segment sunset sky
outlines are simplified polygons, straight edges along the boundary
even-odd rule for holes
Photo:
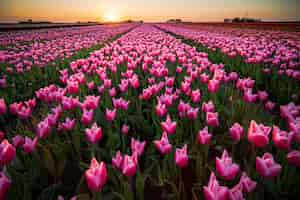
[[[37,21],[42,20],[63,22],[86,21],[116,21],[129,19],[149,21],[164,21],[171,18],[180,18],[187,21],[222,21],[224,18],[241,17],[245,16],[259,18],[266,20],[296,20],[300,21],[300,4],[299,0],[0,0],[0,21],[5,22],[32,19]]]

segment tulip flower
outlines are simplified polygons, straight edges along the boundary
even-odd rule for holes
[[[207,103],[204,102],[202,105],[202,111],[205,112],[214,112],[215,108],[214,109],[214,105],[212,101],[210,101]]]
[[[107,181],[107,171],[106,166],[104,162],[102,162],[99,164],[97,160],[94,157],[91,161],[89,169],[85,171],[85,180],[90,191],[93,192],[97,192],[101,191]]]
[[[220,186],[213,172],[211,172],[211,173],[208,185],[203,187],[205,199],[208,200],[226,200],[228,196],[228,188],[224,186]]]
[[[70,131],[74,129],[76,124],[76,123],[75,119],[70,119],[68,116],[65,120],[65,122],[64,122],[59,125],[60,129],[64,129],[66,131]]]
[[[201,99],[201,94],[199,89],[192,91],[191,96],[192,102],[195,103],[199,103]]]
[[[300,151],[294,150],[290,152],[287,154],[287,159],[289,163],[289,164],[293,165],[297,167],[300,167]]]
[[[51,131],[51,128],[48,121],[47,120],[43,120],[45,121],[40,121],[42,122],[38,123],[37,128],[37,134],[38,138],[41,138],[39,139],[43,138],[48,137]]]
[[[81,122],[85,125],[88,125],[92,123],[93,119],[94,111],[92,110],[85,110],[84,108],[83,113],[81,118]]]
[[[129,126],[127,124],[123,124],[122,128],[121,129],[122,134],[124,135],[128,135],[129,130]]]
[[[11,181],[7,178],[3,172],[0,172],[0,200],[5,200],[6,193],[7,193],[11,185]]]
[[[187,117],[191,120],[196,120],[197,118],[199,108],[190,108],[189,110],[188,108],[186,115],[187,113]]]
[[[93,123],[92,127],[90,128],[85,129],[85,133],[87,141],[88,141],[93,144],[95,144],[99,142],[101,140],[102,136],[102,131],[101,127],[98,127],[96,123],[97,122]]]
[[[230,129],[230,135],[231,139],[237,142],[240,141],[241,137],[243,136],[243,132],[244,130],[242,126],[238,123],[234,123],[234,124]]]
[[[183,168],[187,166],[188,164],[187,146],[186,143],[181,149],[177,148],[176,147],[175,157],[175,161],[178,167],[179,166],[181,168]]]
[[[242,190],[243,192],[243,185],[239,183],[232,188],[233,189],[228,190],[228,199],[231,200],[244,200],[243,194]]]
[[[112,164],[115,168],[120,169],[122,168],[123,160],[123,156],[122,156],[120,151],[117,151],[117,152],[114,158],[112,158]]]
[[[273,129],[272,134],[273,138],[272,138],[274,143],[276,147],[280,149],[289,150],[291,145],[291,144],[294,134],[293,132],[289,132],[281,130],[276,126],[273,126]]]
[[[79,86],[78,82],[74,81],[68,81],[67,84],[67,89],[70,94],[77,94],[79,91]]]
[[[82,105],[82,108],[88,110],[94,110],[98,107],[100,99],[100,97],[98,96],[86,96],[84,101]]]
[[[224,150],[221,158],[216,157],[216,169],[219,175],[225,179],[226,180],[233,180],[236,176],[239,171],[239,167],[237,164],[233,163],[231,158],[229,156],[227,151],[225,150]]]
[[[36,148],[38,141],[38,137],[35,137],[33,141],[31,138],[30,138],[26,136],[25,139],[25,141],[23,145],[23,150],[27,153],[32,153]]]
[[[274,110],[275,106],[275,103],[271,101],[267,101],[265,104],[265,108],[270,111]]]
[[[248,131],[248,140],[252,143],[257,147],[262,148],[266,146],[269,142],[269,134],[271,130],[271,128],[263,125],[264,124],[258,124],[253,120],[251,120],[250,125]]]
[[[157,116],[162,117],[166,115],[167,111],[167,109],[165,105],[163,104],[158,103],[160,104],[156,105],[155,109]]]
[[[171,121],[170,115],[167,115],[167,118],[165,122],[161,122],[161,126],[163,130],[164,131],[168,133],[169,134],[173,134],[175,133],[177,124],[176,121]]]
[[[137,166],[137,155],[135,152],[132,156],[126,155],[123,157],[123,159],[122,172],[125,176],[130,177],[134,176],[136,172]]]
[[[251,89],[246,89],[248,90],[244,91],[244,95],[243,98],[245,102],[253,103],[254,102],[257,100],[258,96],[257,94],[253,94]]]
[[[268,93],[265,91],[258,91],[258,97],[260,101],[266,101],[268,98]]]
[[[219,126],[218,115],[218,114],[216,111],[215,113],[211,112],[207,112],[206,115],[206,121],[207,125],[214,127],[215,127]]]
[[[17,148],[18,147],[23,145],[24,143],[24,139],[21,135],[17,135],[13,137],[12,140],[13,145]]]
[[[207,125],[204,129],[200,130],[199,130],[197,139],[199,144],[210,144],[211,139],[212,135],[208,132],[208,128]]]
[[[0,168],[9,163],[16,157],[16,151],[15,147],[11,144],[5,139],[1,142],[0,147]]]
[[[136,140],[133,138],[131,138],[131,149],[133,153],[137,153],[138,156],[141,156],[143,154],[146,143],[146,141],[140,142],[141,141]]]
[[[265,153],[260,159],[260,157],[256,157],[256,169],[259,175],[264,177],[269,178],[276,177],[281,171],[281,165],[276,163],[273,158],[273,155],[269,153]]]
[[[245,172],[243,172],[241,177],[239,183],[243,185],[243,191],[249,193],[253,191],[256,187],[257,183],[249,178]]]
[[[117,110],[115,109],[111,110],[107,108],[106,109],[106,115],[105,116],[106,120],[110,122],[114,121],[114,118],[115,120]]]
[[[157,140],[153,141],[153,142],[156,148],[161,154],[165,155],[171,152],[172,148],[172,146],[169,142],[168,138],[168,134],[165,132],[164,131],[160,140]]]
[[[211,79],[213,80],[209,80],[208,83],[208,91],[212,93],[216,93],[218,91],[219,87],[219,81],[215,79]]]

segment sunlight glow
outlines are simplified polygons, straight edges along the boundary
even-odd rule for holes
[[[106,12],[103,17],[104,19],[104,21],[111,22],[115,22],[120,20],[120,18],[117,13],[117,12],[113,10],[110,10]]]

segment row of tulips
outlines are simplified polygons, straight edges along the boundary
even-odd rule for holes
[[[107,43],[116,39],[127,32],[131,30],[135,25],[128,25],[128,29],[124,27],[124,32],[120,32],[122,28],[119,27],[119,25],[114,26],[114,28],[109,28],[115,30],[111,37],[107,38],[103,38],[100,43],[96,44],[91,47],[81,49],[75,52],[72,56],[68,58],[56,59],[52,64],[48,64],[43,67],[33,67],[30,71],[26,71],[22,73],[16,73],[14,72],[6,74],[6,72],[1,72],[0,85],[0,94],[5,100],[9,102],[18,101],[22,101],[28,98],[33,97],[35,91],[40,88],[46,86],[50,84],[59,84],[59,70],[63,69],[69,66],[70,62],[77,59],[86,57],[92,52],[103,47]],[[6,65],[4,64],[2,69],[6,69]]]
[[[294,166],[299,166],[300,154],[297,148],[297,132],[283,131],[274,124],[273,115],[261,109],[260,105],[251,103],[258,100],[264,102],[268,99],[266,93],[252,94],[254,81],[250,79],[239,79],[238,73],[226,73],[222,64],[211,64],[207,54],[199,52],[169,35],[149,25],[142,25],[109,45],[91,54],[89,58],[76,60],[70,64],[70,68],[61,71],[60,81],[63,86],[50,85],[37,91],[36,96],[42,107],[40,116],[31,115],[27,118],[19,118],[16,129],[2,135],[10,140],[3,139],[0,159],[3,164],[1,195],[5,195],[11,199],[18,197],[18,191],[22,191],[29,200],[35,198],[46,199],[57,198],[58,194],[79,199],[92,197],[96,199],[112,196],[116,198],[133,199],[141,199],[149,197],[181,199],[200,199],[202,195],[207,199],[237,199],[262,197],[267,198],[274,197],[280,199],[286,190],[292,199],[297,191],[294,187],[300,177]],[[29,165],[40,170],[38,162],[44,163],[49,179],[45,184],[48,190],[40,189],[40,193],[28,194],[34,185],[22,182],[25,176],[17,175],[21,168],[26,174],[30,173]],[[285,118],[297,121],[299,106],[281,107]],[[10,104],[8,111],[4,100],[1,100],[1,116],[13,115]],[[269,135],[272,131],[273,138],[270,143]],[[243,134],[249,125],[248,134]],[[11,149],[11,153],[6,153],[5,149]],[[39,180],[47,178],[36,176]],[[16,187],[10,187],[11,181]],[[244,97],[240,96],[240,89]],[[281,178],[269,180],[273,177]]]
[[[106,27],[117,26],[115,25],[98,25],[96,26],[88,26],[70,27],[50,28],[46,28],[35,30],[30,30],[14,31],[0,32],[1,36],[0,41],[0,46],[4,47],[5,48],[18,45],[19,44],[32,43],[38,41],[45,41],[52,40],[56,38],[61,38],[70,35],[76,35],[85,34],[89,32],[100,31],[98,30]]]
[[[288,77],[297,77],[298,72],[298,68],[288,69],[284,72],[284,70],[273,67],[269,64],[264,64],[263,62],[255,63],[250,63],[246,61],[246,58],[238,54],[235,56],[231,56],[225,52],[222,51],[222,46],[217,47],[213,48],[208,44],[197,38],[202,36],[202,31],[192,30],[178,26],[163,25],[159,25],[159,27],[173,34],[177,34],[175,36],[182,39],[185,42],[196,47],[200,51],[208,53],[209,58],[212,62],[217,63],[224,63],[227,71],[235,71],[239,73],[241,77],[250,77],[256,80],[255,90],[266,90],[270,93],[271,98],[279,104],[286,104],[293,100],[299,102],[299,89],[299,81],[295,79]],[[286,38],[282,36],[284,36],[285,32],[275,32],[276,36],[279,37]],[[253,42],[249,44],[249,52],[251,45],[256,45],[254,40]],[[231,33],[235,36],[235,30]],[[206,38],[210,38],[209,33]],[[299,56],[294,59],[299,59]],[[212,33],[214,31],[209,29]],[[296,43],[292,45],[293,47]]]
[[[255,81],[250,78],[239,79],[237,82],[236,87],[241,90],[244,91],[243,98],[248,102],[255,102],[258,100],[262,102],[265,102],[265,108],[270,111],[274,110],[276,106],[276,110],[280,108],[280,114],[281,120],[280,118],[279,121],[283,121],[281,119],[287,119],[288,128],[290,132],[294,132],[297,135],[299,134],[299,116],[298,107],[300,106],[296,106],[295,103],[291,102],[289,104],[285,105],[279,105],[272,101],[276,101],[277,99],[273,97],[270,98],[270,96],[267,91],[257,91],[257,94],[256,94],[252,92],[255,88],[257,89],[259,87],[256,87],[257,83],[258,82],[265,82],[265,80],[259,80],[262,78],[257,76]],[[299,94],[298,87],[295,88],[296,93],[289,96],[297,96],[294,98],[290,98],[287,96],[285,96],[285,99],[294,99],[294,101],[298,102],[297,97]],[[285,93],[283,94],[280,93],[281,96],[289,94],[289,91],[288,94]],[[290,114],[284,114],[284,112],[288,112]],[[211,55],[215,57],[215,54]],[[269,100],[272,98],[274,100]],[[275,89],[278,90],[278,87]],[[298,138],[298,136],[294,137]],[[285,117],[288,116],[290,117]]]
[[[113,36],[127,31],[135,26],[135,24],[122,24],[117,26],[98,26],[91,30],[85,31],[82,33],[81,29],[77,29],[78,34],[66,34],[47,41],[35,41],[29,44],[17,44],[14,46],[0,51],[0,62],[8,64],[2,71],[9,73],[15,72],[20,73],[31,70],[33,66],[42,67],[50,63],[59,58],[61,59],[70,57],[72,55],[77,51],[84,48],[89,48],[94,45],[98,44],[104,41]]]
[[[240,55],[245,58],[245,63],[270,63],[280,69],[279,73],[286,73],[287,75],[299,80],[299,70],[296,68],[300,65],[299,60],[299,54],[300,44],[298,38],[300,34],[296,32],[264,31],[252,30],[236,29],[224,28],[221,30],[210,29],[198,30],[189,29],[178,26],[174,26],[162,25],[167,28],[170,28],[176,32],[195,40],[200,43],[213,49],[221,49],[222,53],[229,55],[231,57],[235,57],[236,55]]]

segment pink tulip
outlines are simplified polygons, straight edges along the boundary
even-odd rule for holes
[[[13,145],[17,148],[18,147],[23,145],[24,143],[24,139],[21,135],[17,135],[13,137],[12,140]]]
[[[191,94],[191,98],[193,103],[199,103],[201,99],[201,94],[199,89],[195,90],[193,90]]]
[[[5,102],[3,98],[1,99],[0,100],[0,116],[6,113],[7,110]]]
[[[86,96],[84,101],[82,105],[82,108],[88,110],[94,110],[98,107],[100,99],[100,96]]]
[[[87,83],[87,86],[89,90],[93,90],[95,88],[95,84],[94,81],[90,81],[92,82]]]
[[[243,172],[241,177],[239,183],[243,185],[243,191],[249,193],[253,191],[256,187],[257,183],[249,178],[245,172]]]
[[[219,175],[225,179],[226,180],[233,180],[239,171],[239,167],[237,164],[233,163],[231,158],[229,156],[227,151],[225,150],[224,150],[221,158],[216,157],[216,169]]]
[[[197,138],[199,144],[204,144],[202,145],[210,144],[212,135],[208,132],[208,128],[207,125],[204,129],[200,130],[199,130]]]
[[[219,81],[215,79],[211,79],[213,80],[209,80],[208,83],[208,91],[212,93],[216,93],[218,91],[219,87]]]
[[[51,131],[51,128],[48,121],[47,120],[43,120],[45,121],[40,121],[42,122],[38,123],[37,128],[37,135],[39,139],[43,138],[48,137]]]
[[[177,124],[176,121],[171,121],[170,115],[168,115],[166,120],[165,122],[161,122],[161,124],[163,131],[167,132],[169,134],[173,134],[175,133]]]
[[[260,148],[262,148],[266,146],[269,142],[269,137],[268,137],[271,130],[271,128],[263,125],[264,124],[258,124],[253,120],[251,120],[250,125],[248,131],[248,140],[256,146]]]
[[[260,101],[266,101],[268,98],[268,93],[265,91],[258,91],[258,97]]]
[[[3,172],[0,172],[0,200],[5,200],[5,196],[9,189],[11,185],[11,181],[7,178]]]
[[[115,97],[117,95],[117,91],[116,88],[112,88],[109,90],[109,94],[111,97]]]
[[[153,142],[156,148],[161,154],[165,155],[171,152],[172,148],[172,146],[169,142],[168,138],[168,134],[165,132],[164,131],[160,140],[157,140],[153,141]]]
[[[123,161],[122,172],[125,176],[130,177],[134,176],[136,172],[137,166],[137,155],[135,152],[132,156],[126,155],[124,156]]]
[[[300,167],[300,151],[294,150],[290,152],[287,154],[287,159],[289,163],[289,164],[293,165],[297,167]]]
[[[234,123],[234,124],[230,129],[230,135],[231,139],[237,142],[240,141],[241,137],[243,136],[243,132],[244,130],[242,126],[238,123]]]
[[[276,126],[273,126],[273,129],[272,134],[273,138],[272,138],[274,143],[276,147],[280,149],[289,150],[291,145],[291,144],[294,134],[293,132],[289,132],[281,130]]]
[[[210,82],[209,81],[209,75],[208,75],[204,73],[200,75],[200,79],[203,84]]]
[[[129,126],[127,124],[123,124],[122,128],[121,129],[122,134],[124,135],[128,135],[129,130]]]
[[[137,153],[138,156],[141,156],[144,152],[145,147],[146,143],[146,141],[141,142],[137,140],[136,140],[133,138],[131,138],[131,149],[133,153]]]
[[[267,178],[271,178],[277,176],[281,171],[281,165],[276,163],[273,158],[273,155],[269,153],[265,153],[262,158],[258,157],[256,157],[256,169],[259,175]]]
[[[91,161],[89,169],[85,171],[85,179],[88,187],[90,191],[95,192],[99,192],[104,186],[107,181],[107,171],[106,166],[104,162],[102,162],[99,164],[97,160],[94,157]]]
[[[270,111],[274,110],[275,106],[275,103],[271,101],[267,101],[265,104],[265,108]]]
[[[25,137],[25,141],[23,145],[23,150],[27,153],[32,153],[36,148],[38,141],[38,137],[35,137],[33,141],[31,138],[30,138],[26,136]]]
[[[1,143],[0,146],[0,168],[7,164],[9,164],[16,156],[16,150],[14,146],[9,143],[5,138]]]
[[[215,110],[214,105],[212,101],[210,101],[207,103],[204,102],[202,105],[202,111],[205,112],[214,112]]]
[[[186,143],[181,149],[177,148],[176,149],[175,155],[175,159],[177,166],[180,166],[178,167],[183,168],[187,166],[188,164],[187,146]]]
[[[87,141],[88,141],[93,144],[95,144],[99,142],[101,140],[102,136],[102,131],[101,127],[98,127],[96,123],[97,122],[93,123],[92,127],[90,128],[85,129],[85,133]]]
[[[208,200],[227,200],[228,194],[228,188],[224,186],[220,186],[213,172],[211,172],[210,179],[208,185],[203,187],[205,199]]]
[[[116,117],[117,110],[115,109],[111,110],[107,108],[106,109],[106,113],[105,117],[107,121],[111,122],[114,121],[114,120]]]
[[[84,108],[83,113],[81,118],[81,122],[85,125],[88,125],[92,123],[93,119],[94,111],[92,110],[85,110]]]
[[[68,81],[67,84],[67,89],[70,94],[77,94],[79,91],[79,86],[78,82],[74,81]]]
[[[60,124],[60,128],[65,130],[66,131],[72,131],[75,127],[76,123],[75,119],[71,119],[68,117],[64,120],[66,121]]]
[[[192,107],[186,111],[188,112],[186,113],[188,118],[191,120],[196,120],[197,118],[199,108],[192,108]]]
[[[167,112],[167,108],[166,108],[165,104],[162,104],[158,103],[155,108],[156,114],[157,116],[161,117],[165,116]]]
[[[215,127],[219,126],[218,115],[218,114],[216,111],[215,113],[211,112],[207,112],[206,115],[206,121],[207,125],[214,127]]]
[[[71,110],[76,108],[79,104],[79,102],[77,98],[75,98],[63,96],[62,99],[62,106],[64,110]]]
[[[244,200],[243,193],[243,188],[242,184],[239,183],[232,188],[233,189],[228,190],[228,196],[229,200]]]
[[[122,168],[123,160],[123,156],[122,156],[120,151],[117,151],[116,155],[113,159],[112,157],[112,164],[115,168],[120,169]]]
[[[257,100],[258,96],[259,95],[253,94],[251,89],[246,89],[248,90],[244,91],[244,95],[243,98],[245,102],[253,103]]]

